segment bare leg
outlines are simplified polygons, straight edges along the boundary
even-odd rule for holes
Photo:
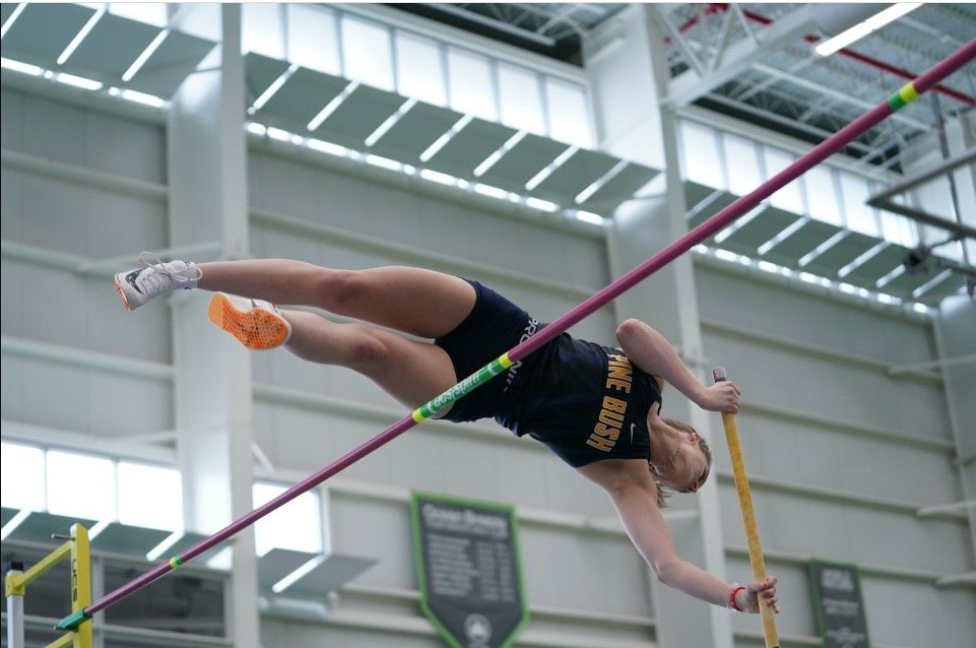
[[[452,387],[456,381],[453,365],[447,353],[440,348],[431,344],[407,340],[395,334],[363,324],[337,324],[315,314],[301,311],[284,311],[283,315],[292,326],[292,335],[285,347],[300,358],[313,362],[338,365],[350,368],[368,377],[381,388],[404,405],[413,409]],[[437,417],[445,415],[450,408],[444,408]]]
[[[429,270],[399,266],[382,267],[356,271],[330,269],[299,261],[280,259],[261,259],[198,264],[202,274],[198,286],[206,290],[221,291],[280,304],[308,305],[426,338],[440,337],[454,329],[471,311],[475,302],[475,292],[468,282],[456,277]]]

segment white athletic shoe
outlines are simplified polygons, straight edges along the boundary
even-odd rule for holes
[[[114,277],[115,288],[121,297],[124,309],[130,312],[158,296],[167,294],[175,290],[196,288],[201,272],[194,263],[180,260],[176,260],[165,263],[156,258],[154,263],[146,260],[148,253],[144,253],[139,257],[143,267],[118,273]]]
[[[215,325],[232,334],[246,347],[253,350],[271,349],[285,344],[291,336],[291,326],[274,305],[266,301],[235,296],[216,292],[211,299],[208,311],[208,317]]]

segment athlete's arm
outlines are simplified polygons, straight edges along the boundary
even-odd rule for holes
[[[732,586],[677,555],[672,537],[661,512],[656,504],[656,493],[652,489],[637,484],[610,491],[613,502],[631,540],[662,583],[696,598],[720,606],[726,606]],[[775,612],[779,611],[776,595],[776,579],[769,577],[766,581],[747,584],[745,589],[737,592],[736,603],[741,611],[758,613],[758,596],[763,595]]]
[[[732,382],[724,381],[707,388],[693,375],[664,336],[642,321],[635,319],[628,319],[617,328],[616,335],[621,348],[631,361],[641,370],[651,375],[658,376],[675,387],[704,410],[737,412],[739,401],[739,390]]]

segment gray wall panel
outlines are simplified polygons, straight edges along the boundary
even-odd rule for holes
[[[843,562],[888,566],[912,570],[924,570],[940,574],[953,574],[972,570],[966,526],[960,521],[937,518],[918,519],[909,513],[852,506],[812,499],[799,500],[795,497],[754,487],[753,494],[764,549]],[[723,527],[727,543],[744,548],[746,544],[734,488],[724,486],[721,491],[723,506]]]

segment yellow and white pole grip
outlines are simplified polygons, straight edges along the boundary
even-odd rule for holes
[[[747,539],[749,555],[754,578],[758,582],[765,580],[767,576],[754,509],[737,428],[735,414],[724,412],[722,416],[729,453],[733,469],[734,479],[739,500],[741,513]],[[761,595],[758,599],[766,648],[778,648],[779,642],[774,613]],[[712,370],[712,378],[715,383],[726,381],[727,377],[724,368],[719,367]]]

